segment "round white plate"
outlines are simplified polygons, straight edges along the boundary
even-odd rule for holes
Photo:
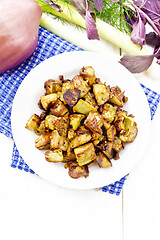
[[[14,99],[12,111],[12,130],[15,143],[20,154],[29,167],[37,173],[38,175],[51,182],[58,185],[70,188],[81,189],[85,189],[98,188],[113,183],[128,174],[139,162],[141,160],[146,148],[148,142],[150,125],[150,112],[146,97],[140,85],[131,73],[126,69],[111,55],[103,55],[90,52],[80,51],[64,53],[45,60],[29,73],[20,86]],[[95,69],[96,77],[100,78],[102,82],[106,82],[109,86],[119,86],[123,90],[128,98],[128,100],[123,109],[127,110],[129,114],[134,114],[138,127],[138,134],[134,142],[127,145],[120,153],[120,160],[112,160],[113,167],[102,169],[97,166],[90,165],[89,169],[90,171],[89,177],[85,178],[73,179],[69,177],[68,170],[64,168],[64,164],[60,163],[50,163],[45,160],[44,151],[35,148],[35,140],[38,136],[33,132],[26,129],[25,125],[30,117],[35,113],[40,115],[41,111],[37,104],[41,95],[45,92],[44,88],[44,82],[49,79],[58,79],[59,75],[64,75],[64,77],[70,79],[77,74],[83,66],[91,66]]]

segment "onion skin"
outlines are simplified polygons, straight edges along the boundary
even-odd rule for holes
[[[37,4],[35,0],[0,0],[0,59],[0,74],[4,72],[17,66],[23,62],[29,57],[30,57],[36,48],[38,42],[38,38],[39,26],[42,13],[41,7]]]

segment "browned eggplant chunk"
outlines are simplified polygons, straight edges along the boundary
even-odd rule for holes
[[[99,154],[96,158],[96,162],[97,162],[100,168],[111,167],[112,165],[111,161],[101,152],[99,152]]]
[[[85,177],[85,178],[89,176],[89,170],[87,165],[81,166],[79,166],[77,162],[73,161],[68,163],[67,162],[67,166],[69,169],[68,173],[71,178],[77,179],[81,177]]]
[[[46,132],[42,134],[35,140],[35,147],[39,149],[39,150],[44,149],[49,149],[50,145],[50,142],[51,132],[47,132],[46,134]]]
[[[62,162],[63,160],[63,153],[61,149],[56,149],[54,150],[50,150],[45,152],[45,159],[49,162]]]
[[[75,106],[75,105],[77,102],[79,98],[80,94],[81,91],[77,89],[69,89],[65,91],[63,95],[63,97],[67,104],[71,107]]]
[[[96,132],[100,134],[102,134],[102,130],[101,128],[103,124],[103,116],[96,111],[91,111],[84,122],[84,126],[88,128],[93,132],[95,131]]]

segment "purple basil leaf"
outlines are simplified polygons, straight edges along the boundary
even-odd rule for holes
[[[93,18],[95,19],[96,16],[94,10],[93,3],[90,2],[86,0],[69,0],[72,5],[73,5],[83,18],[85,18],[87,9],[89,12],[90,13],[91,13]]]
[[[86,28],[88,39],[92,40],[96,39],[99,40],[99,37],[95,22],[92,17],[90,13],[89,12],[88,10],[86,13],[86,18],[85,16],[86,22]]]
[[[100,13],[102,11],[103,5],[103,0],[94,0],[94,3],[96,8]]]
[[[132,73],[140,73],[145,71],[149,68],[152,63],[154,56],[154,55],[138,56],[134,56],[126,55],[120,59],[120,63],[125,67]]]
[[[83,18],[85,18],[86,12],[86,0],[69,0],[72,5],[73,5]]]
[[[160,45],[158,48],[157,46],[154,50],[154,54],[155,56],[158,60],[158,64],[160,64]]]
[[[86,27],[87,35],[88,39],[98,39],[99,41],[99,37],[98,33],[94,19],[96,15],[95,14],[93,5],[94,4],[89,1],[85,0],[69,0],[70,2],[82,16],[83,17],[85,18],[86,22]]]
[[[153,46],[151,47],[156,47],[160,46],[160,36],[158,36],[155,32],[151,32],[148,34],[146,34],[146,38],[145,36],[146,42],[147,44]]]
[[[131,33],[131,40],[134,42],[132,43],[139,44],[141,47],[142,48],[145,42],[145,32],[146,34],[145,26],[144,22],[141,17],[139,13],[138,15],[138,18],[136,22],[133,25],[133,29]]]
[[[43,0],[43,2],[47,4],[53,9],[58,12],[62,12],[62,9],[61,8],[55,1],[51,0]]]
[[[134,3],[138,6],[140,6],[142,10],[153,22],[160,32],[160,0],[135,0]]]
[[[146,42],[147,44],[152,46],[153,48],[154,46],[154,53],[153,51],[154,56],[158,59],[157,63],[160,64],[160,37],[153,32],[148,33],[150,34],[146,34]]]

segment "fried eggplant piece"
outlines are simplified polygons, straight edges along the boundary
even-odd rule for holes
[[[49,111],[42,111],[40,115],[40,117],[41,121],[45,120],[46,117],[49,113]]]
[[[58,80],[50,79],[46,81],[44,85],[44,87],[46,91],[46,95],[59,92],[60,90],[61,92],[62,86],[62,82]]]
[[[114,123],[116,124],[114,124],[118,132],[125,131],[125,127],[124,120],[119,120]]]
[[[46,128],[50,129],[51,130],[57,130],[61,136],[62,136],[66,137],[67,135],[67,133],[69,125],[69,119],[66,117],[57,117],[53,115],[48,115],[45,119],[45,124]]]
[[[109,129],[111,125],[109,121],[108,123],[108,121],[103,119],[103,125],[106,130],[108,130]]]
[[[81,166],[80,167],[76,161],[70,161],[72,162],[68,162],[65,167],[65,168],[69,168],[68,173],[71,178],[77,179],[81,177],[85,177],[85,178],[89,176],[89,170],[87,165]]]
[[[79,75],[75,76],[71,81],[71,85],[72,83],[74,87],[75,88],[77,89],[80,90],[80,98],[84,97],[87,93],[88,91],[89,93],[90,87],[87,82],[83,80],[83,78]]]
[[[37,104],[39,108],[39,109],[44,110],[44,109],[41,103],[41,99],[39,99],[38,104]]]
[[[101,83],[100,78],[97,78],[96,76],[95,82],[96,84],[100,84]]]
[[[54,150],[50,150],[45,152],[45,159],[49,162],[62,162],[63,160],[63,153],[61,149],[56,149]]]
[[[93,106],[93,107],[97,108],[100,106],[98,106],[94,97],[94,94],[89,91],[84,97],[84,100]]]
[[[73,139],[75,135],[75,130],[74,132],[73,128],[71,128],[69,129],[67,135],[68,133],[68,138],[69,140]]]
[[[61,92],[59,92],[57,93],[59,97],[59,99],[63,102],[64,102],[65,105],[66,103],[63,97],[64,92],[69,89],[74,89],[74,87],[75,86],[71,85],[71,81],[69,80],[64,82],[63,81]]]
[[[64,163],[72,161],[76,161],[76,157],[74,153],[75,152],[71,152],[70,156],[69,154],[69,157],[65,151],[63,154],[63,161]]]
[[[42,95],[40,99],[41,104],[44,109],[46,110],[52,106],[57,100],[58,99],[58,95],[55,93],[51,93],[53,94],[46,95]]]
[[[66,103],[71,107],[73,107],[77,102],[80,96],[81,91],[77,89],[69,89],[67,90],[63,93],[63,97]]]
[[[102,114],[103,118],[109,122],[112,122],[114,119],[116,115],[117,107],[112,105],[108,103],[105,103],[103,106]]]
[[[117,132],[115,127],[116,126],[112,125],[108,128],[107,133],[108,142],[109,140],[110,142],[114,141],[115,136]]]
[[[110,97],[108,101],[111,103],[116,105],[120,107],[123,107],[124,103],[123,99],[124,100],[125,99],[124,95],[124,91],[123,93],[120,88],[116,86],[117,87],[111,87],[110,92]]]
[[[91,134],[89,133],[85,133],[83,134],[77,135],[71,140],[70,145],[71,148],[75,148],[88,142],[91,140]]]
[[[61,89],[62,95],[63,95],[66,90],[70,89],[74,89],[74,86],[72,85],[70,80],[66,81],[62,84],[62,91]]]
[[[95,146],[99,144],[101,142],[105,140],[105,136],[96,132],[93,132],[92,135],[92,139],[93,143]]]
[[[41,135],[42,133],[47,132],[50,130],[48,129],[47,129],[45,124],[45,120],[41,121],[41,122],[39,126],[35,131],[35,132],[37,135]]]
[[[86,82],[90,83],[88,84],[92,86],[94,83],[95,85],[95,78],[96,80],[95,71],[92,66],[87,66],[85,67],[84,67],[81,69],[79,74],[81,75],[79,76],[82,76]]]
[[[135,138],[137,135],[138,131],[137,124],[133,119],[132,117],[125,117],[125,130],[120,132],[119,137],[121,141],[125,142],[129,142],[129,143],[133,142]]]
[[[85,134],[86,132],[86,134],[90,133],[89,129],[87,129],[83,126],[85,125],[81,125],[76,131],[77,136],[78,135]]]
[[[85,115],[83,114],[73,114],[69,116],[70,124],[73,129],[74,130],[76,130],[80,125],[83,118],[84,120]]]
[[[51,132],[47,132],[46,134],[46,132],[42,134],[35,140],[35,147],[39,149],[39,150],[44,149],[49,149],[50,145],[50,142]]]
[[[74,151],[70,146],[70,144],[66,152],[64,153],[66,153],[64,157],[64,160],[71,161],[76,160],[76,157]]]
[[[93,132],[97,132],[97,133],[101,134],[103,133],[101,128],[103,124],[103,118],[101,114],[100,114],[96,111],[91,111],[87,117],[84,122],[84,126],[88,128]]]
[[[113,142],[107,141],[105,141],[102,146],[102,150],[105,155],[110,159],[112,159],[114,154],[113,146]]]
[[[119,137],[115,136],[113,143],[113,150],[115,150],[117,152],[121,151],[123,148],[122,142]]]
[[[55,125],[58,120],[58,117],[57,117],[53,115],[47,115],[45,119],[45,126],[47,129],[54,130],[55,129]]]
[[[127,111],[124,110],[120,108],[118,108],[116,114],[115,120],[117,120],[117,118],[120,119],[124,119],[127,115],[128,114]]]
[[[68,117],[59,117],[55,124],[55,129],[59,132],[60,136],[66,137],[67,135],[68,130],[69,126],[69,121]]]
[[[67,151],[68,147],[68,142],[66,138],[62,136],[60,136],[57,130],[53,130],[51,133],[50,140],[50,147],[51,151],[53,148],[53,150],[56,149],[60,149],[64,151]]]
[[[120,153],[115,151],[113,158],[114,160],[118,160],[120,158],[119,154]]]
[[[41,122],[41,121],[40,117],[36,114],[33,114],[32,116],[28,121],[25,126],[25,128],[32,131],[36,131],[39,126]]]
[[[81,99],[77,102],[77,103],[73,108],[73,112],[75,112],[83,114],[88,115],[90,111],[97,111],[97,109],[87,102]]]
[[[105,85],[106,84],[94,84],[93,87],[93,92],[95,96],[95,98],[97,102],[98,105],[101,105],[108,101],[108,100],[110,96],[110,87]]]
[[[114,124],[118,132],[119,131],[120,133],[120,131],[124,131],[125,129],[125,117],[127,116],[127,112],[123,110],[118,110],[116,114],[116,116],[114,120]]]
[[[80,167],[81,166],[85,165],[95,160],[96,157],[95,150],[93,143],[89,142],[91,143],[88,143],[84,145],[78,147],[74,149],[74,152],[76,156],[77,161]]]
[[[132,115],[128,115],[127,117],[127,114],[124,118],[125,130],[128,130],[134,123],[134,116]]]
[[[67,114],[68,112],[69,114],[69,111],[67,107],[66,107],[64,103],[59,100],[57,100],[54,105],[50,108],[50,112],[54,115],[58,117],[61,117]]]
[[[110,162],[110,158],[109,160],[102,152],[99,152],[98,156],[96,157],[96,161],[98,164],[100,168],[102,168],[111,167],[112,165],[111,160]]]

